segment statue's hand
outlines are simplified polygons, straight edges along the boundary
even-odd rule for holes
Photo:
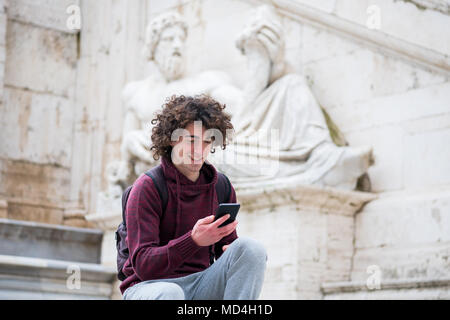
[[[248,49],[262,46],[267,52],[269,58],[273,61],[277,59],[283,46],[283,39],[281,34],[282,30],[280,25],[276,22],[264,21],[257,21],[257,24],[252,24],[246,27],[236,40],[236,45],[238,49],[240,49],[243,54],[247,54]],[[259,46],[255,45],[259,43]]]
[[[128,163],[124,161],[114,161],[109,163],[108,162],[106,169],[106,174],[108,182],[111,185],[115,185],[122,181],[126,181],[130,173],[130,168]]]
[[[267,51],[270,58],[273,64],[274,63],[281,59],[280,58],[282,52],[284,42],[281,34],[282,30],[280,25],[274,22],[266,22],[261,26],[256,33],[257,40],[261,42]]]
[[[148,136],[146,131],[142,130],[134,130],[129,132],[123,137],[121,149],[122,149],[122,154],[127,156],[123,156],[123,158],[128,160],[134,158],[140,159],[140,160],[149,162],[153,160],[152,154],[148,145]]]
[[[268,59],[271,66],[271,79],[278,77],[284,69],[284,40],[282,34],[282,26],[277,20],[257,19],[246,27],[236,40],[236,46],[250,59],[255,59],[256,56],[261,60]]]

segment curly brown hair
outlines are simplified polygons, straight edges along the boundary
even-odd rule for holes
[[[156,114],[156,118],[152,119],[151,124],[153,125],[151,139],[153,144],[150,149],[153,151],[153,159],[158,160],[162,155],[170,159],[172,150],[171,141],[172,134],[176,129],[185,128],[192,122],[197,121],[202,121],[202,125],[207,129],[215,129],[219,130],[223,137],[223,141],[214,141],[214,145],[220,145],[224,151],[230,139],[229,130],[233,130],[233,126],[231,123],[231,115],[223,111],[227,105],[218,102],[211,97],[203,94],[194,96],[174,95],[167,99],[160,112]],[[215,151],[213,147],[211,153]]]

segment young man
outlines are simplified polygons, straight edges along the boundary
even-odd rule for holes
[[[142,175],[136,180],[130,193],[126,208],[127,238],[129,257],[123,268],[123,272],[127,277],[122,283],[120,287],[124,299],[257,299],[262,287],[267,257],[265,250],[258,242],[247,238],[238,238],[236,231],[237,221],[219,228],[228,215],[214,221],[214,213],[218,203],[215,186],[218,175],[213,165],[206,161],[209,152],[214,152],[213,145],[220,144],[224,150],[226,146],[227,130],[233,129],[229,115],[223,112],[224,106],[207,96],[186,97],[182,96],[173,96],[164,106],[162,111],[151,121],[154,126],[152,136],[154,158],[161,157],[161,163],[168,190],[168,199],[166,208],[163,213],[161,200],[152,179],[146,175]],[[216,262],[210,265],[210,249],[213,245]],[[231,185],[230,203],[236,203],[236,193]],[[204,134],[214,129],[219,135],[211,136]],[[216,136],[222,137],[220,141],[216,140]]]

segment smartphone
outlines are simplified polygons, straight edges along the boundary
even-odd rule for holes
[[[224,226],[227,225],[235,220],[238,212],[240,208],[240,204],[236,203],[221,203],[216,210],[214,222],[215,221],[226,214],[230,214],[230,218],[220,225],[219,228]]]

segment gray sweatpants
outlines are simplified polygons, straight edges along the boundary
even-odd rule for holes
[[[264,274],[266,266],[267,256],[265,248],[258,242],[249,238],[239,237],[233,242],[217,261],[208,268],[203,271],[179,278],[164,279],[143,281],[127,289],[123,295],[123,299],[128,300],[206,300],[210,299],[223,300],[241,300],[243,299],[254,300],[258,298],[261,291],[264,278]]]

